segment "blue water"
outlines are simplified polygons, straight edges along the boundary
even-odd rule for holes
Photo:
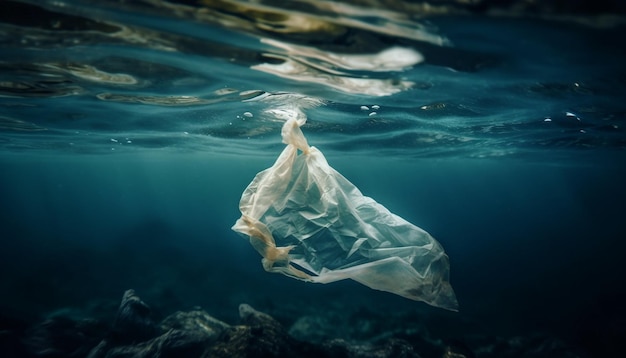
[[[238,303],[246,302],[277,317],[287,326],[299,317],[334,310],[346,315],[365,309],[381,317],[419,314],[434,336],[449,340],[471,334],[509,337],[539,333],[559,337],[591,357],[617,349],[625,321],[624,214],[626,210],[626,134],[624,17],[577,14],[570,16],[452,11],[445,15],[402,17],[399,9],[356,15],[278,7],[233,8],[216,4],[84,2],[78,1],[6,2],[0,30],[0,314],[33,322],[59,311],[80,315],[113,316],[124,289],[134,288],[159,315],[199,306],[221,319],[235,324]],[[263,272],[258,253],[229,228],[240,215],[237,201],[256,173],[270,166],[282,149],[279,120],[268,111],[282,103],[261,100],[265,95],[295,93],[321,100],[323,104],[305,110],[309,122],[302,128],[311,144],[323,151],[330,164],[366,194],[409,221],[427,230],[443,245],[451,260],[451,281],[460,303],[460,313],[446,312],[347,281],[318,286]],[[393,71],[342,68],[325,57],[295,54],[260,39],[264,38],[329,53],[374,54],[395,45],[422,54],[424,61]],[[291,79],[257,69],[260,64],[276,64],[292,59],[306,68]],[[292,29],[290,23],[272,22],[298,14],[327,26],[312,30]],[[372,80],[367,89],[383,84],[389,93],[361,93],[344,84],[352,80]]]

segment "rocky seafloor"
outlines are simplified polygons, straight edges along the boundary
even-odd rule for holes
[[[585,357],[561,340],[541,335],[503,338],[468,333],[463,339],[447,340],[439,339],[426,330],[394,323],[394,317],[388,317],[385,324],[391,327],[401,327],[367,339],[358,339],[358,330],[363,331],[365,327],[381,323],[364,313],[352,322],[335,322],[327,316],[304,316],[296,320],[288,328],[271,316],[244,303],[239,306],[239,321],[227,323],[215,318],[202,309],[175,312],[159,322],[155,321],[150,308],[131,289],[124,294],[116,316],[108,323],[103,320],[92,318],[73,318],[68,314],[56,314],[34,325],[26,325],[15,319],[0,316],[0,351],[2,357],[92,358],[225,357],[458,357]],[[352,339],[332,337],[330,332],[336,331],[338,324],[345,330],[353,329]]]

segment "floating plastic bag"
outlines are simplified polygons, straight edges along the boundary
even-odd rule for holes
[[[241,217],[233,227],[234,231],[247,235],[252,246],[263,256],[262,262],[265,271],[281,273],[291,277],[311,282],[327,283],[345,279],[352,279],[373,289],[391,292],[410,299],[423,301],[434,306],[456,311],[458,306],[453,290],[449,283],[449,260],[440,244],[425,231],[392,213],[372,199],[362,195],[358,189],[339,173],[329,166],[323,154],[314,147],[310,147],[300,128],[306,122],[306,116],[290,116],[282,127],[283,142],[287,145],[272,167],[258,173],[243,193],[240,203]]]

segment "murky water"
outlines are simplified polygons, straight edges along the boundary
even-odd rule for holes
[[[562,339],[585,357],[617,350],[625,315],[620,305],[625,296],[620,252],[624,249],[626,114],[626,48],[622,39],[626,22],[622,5],[599,1],[596,5],[517,2],[447,2],[208,1],[3,1],[0,13],[0,260],[0,315],[32,322],[60,311],[79,315],[109,315],[124,290],[133,287],[161,315],[199,305],[219,318],[235,322],[237,303],[248,302],[289,324],[306,315],[330,316],[342,322],[367,311],[380,328],[356,334],[345,324],[329,335],[364,340],[399,331],[398,325],[380,323],[391,317],[407,332],[418,325],[401,317],[419,317],[432,339],[472,342],[471,334],[509,338],[544,334]],[[306,284],[263,272],[258,254],[229,228],[240,215],[237,206],[241,193],[256,173],[270,166],[283,147],[280,135],[286,109],[299,109],[309,118],[303,129],[310,143],[323,151],[330,164],[364,192],[407,220],[428,230],[445,248],[451,260],[451,281],[460,302],[459,314],[442,313],[433,308],[345,282],[323,285]]]

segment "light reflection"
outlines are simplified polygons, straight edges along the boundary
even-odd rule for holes
[[[179,95],[141,95],[117,93],[112,93],[106,92],[97,94],[96,98],[103,101],[108,101],[124,103],[137,103],[150,105],[169,106],[184,106],[203,105],[236,100],[241,100],[245,101],[258,96],[265,92],[257,90],[252,90],[239,92],[230,88],[215,90],[212,96],[205,98],[195,96]]]
[[[359,78],[335,75],[306,66],[289,58],[285,58],[283,63],[279,64],[274,64],[266,63],[253,66],[250,68],[272,74],[285,78],[297,81],[316,83],[324,85],[346,93],[376,96],[388,96],[410,88],[414,83],[410,81],[391,79],[381,79]]]
[[[0,116],[0,131],[4,130],[23,131],[44,131],[47,129],[37,125],[33,123],[13,118],[2,116]]]
[[[367,6],[350,5],[327,1],[309,0],[303,0],[288,2],[280,2],[275,5],[267,1],[209,0],[203,0],[204,11],[194,11],[193,16],[198,19],[205,21],[216,22],[229,27],[246,28],[255,32],[259,30],[282,34],[294,34],[303,33],[318,38],[313,33],[320,33],[328,39],[351,30],[371,32],[392,37],[396,37],[440,45],[444,45],[448,43],[447,39],[436,34],[426,26],[410,18],[402,12]],[[167,4],[171,7],[177,7],[178,12],[183,9],[177,5]],[[422,9],[422,14],[428,14],[426,10]],[[187,8],[183,12],[193,9]]]
[[[397,72],[405,70],[424,61],[424,57],[412,48],[425,43],[440,45],[447,44],[447,40],[420,22],[399,11],[321,1],[303,0],[278,4],[262,0],[253,2],[226,0],[203,0],[200,7],[165,1],[145,0],[143,6],[150,6],[171,16],[191,18],[206,24],[213,24],[249,35],[274,48],[269,56],[285,61],[280,65],[259,63],[260,56],[257,48],[239,47],[201,37],[189,36],[121,23],[110,18],[90,19],[81,8],[67,8],[56,4],[49,13],[51,22],[64,20],[68,25],[76,23],[84,30],[63,34],[63,43],[69,46],[86,46],[97,43],[124,44],[167,52],[195,53],[218,58],[228,58],[241,65],[296,81],[325,85],[343,92],[377,96],[390,95],[411,87],[413,83],[384,76],[383,72]],[[84,80],[117,85],[138,85],[138,79],[129,73],[108,73],[90,64],[75,64],[65,65],[54,63],[43,66]],[[44,29],[29,28],[32,38],[28,45],[35,47],[57,46],[60,37],[57,28]],[[403,46],[395,46],[388,39],[404,39]],[[349,71],[376,72],[355,74]],[[26,38],[16,34],[13,38]],[[140,6],[128,4],[129,8]],[[32,9],[36,5],[27,5]]]
[[[428,43],[440,46],[449,44],[446,38],[435,33],[430,28],[401,12],[322,1],[311,1],[305,0],[282,4],[278,7],[267,1],[245,2],[241,1],[206,0],[202,2],[205,7],[193,15],[196,19],[242,30],[260,37],[261,42],[274,48],[266,57],[281,60],[281,64],[271,63],[254,64],[250,68],[295,81],[325,85],[345,93],[375,96],[388,96],[410,88],[413,82],[398,79],[391,76],[383,77],[382,73],[403,71],[424,61],[422,54],[410,47],[388,45],[385,38],[401,38],[409,40],[407,44]],[[375,72],[376,76],[366,73],[352,73],[349,71]],[[307,45],[315,42],[315,46]]]
[[[373,54],[341,54],[328,51],[323,51],[313,47],[290,44],[283,42],[267,38],[262,38],[261,42],[286,51],[290,58],[296,59],[300,62],[309,64],[313,67],[320,66],[327,71],[331,71],[333,67],[346,70],[356,70],[380,72],[389,71],[402,71],[416,64],[423,62],[424,58],[421,54],[410,48],[394,46]],[[317,65],[311,60],[317,60],[322,62]]]
[[[120,73],[109,73],[101,70],[91,65],[83,64],[60,64],[43,64],[42,67],[68,73],[85,80],[109,84],[124,85],[133,85],[138,84],[139,81],[131,75]]]
[[[210,101],[193,96],[158,96],[136,95],[119,94],[109,93],[101,93],[95,96],[102,101],[109,101],[129,103],[137,103],[153,105],[172,106],[183,106],[205,104]]]

